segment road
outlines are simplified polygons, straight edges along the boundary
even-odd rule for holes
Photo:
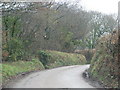
[[[95,88],[89,84],[88,83],[82,76],[82,74],[85,70],[89,68],[89,65],[76,65],[74,66],[69,66],[61,67],[53,69],[41,71],[40,72],[36,72],[26,76],[26,77],[23,78],[14,82],[14,83],[8,85],[7,87],[12,88]]]

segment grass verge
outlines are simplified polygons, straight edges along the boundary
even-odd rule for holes
[[[41,51],[38,53],[39,57],[39,59],[43,64],[45,67],[46,68],[52,68],[64,66],[73,65],[81,65],[86,63],[86,59],[85,56],[84,56],[80,54],[67,53],[63,52],[55,51],[48,50],[44,51]]]
[[[2,84],[4,85],[10,81],[12,79],[18,75],[22,74],[23,72],[23,74],[29,72],[40,70],[43,70],[44,68],[44,67],[48,69],[58,67],[72,65],[81,65],[86,63],[86,59],[85,56],[84,56],[80,54],[66,53],[57,51],[53,51],[47,50],[45,51],[40,51],[38,55],[39,59],[32,59],[32,61],[23,61],[9,62],[5,62],[1,64],[0,65],[3,68],[0,71],[2,74],[0,78],[2,80]]]
[[[1,67],[2,65],[2,72],[1,70],[2,74],[0,78],[1,79],[0,82],[2,79],[2,82],[3,84],[9,81],[9,79],[19,74],[27,72],[35,71],[44,69],[44,67],[42,63],[37,59],[33,59],[32,61],[22,61],[10,62],[6,62],[2,64],[0,64]]]

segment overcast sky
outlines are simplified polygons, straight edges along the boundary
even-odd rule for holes
[[[82,2],[78,2],[82,5],[83,9],[95,11],[97,11],[107,14],[112,14],[116,13],[117,15],[118,11],[118,3],[120,0],[82,0],[80,1]],[[79,1],[81,0],[56,0],[59,1],[71,1],[71,2],[75,1]]]

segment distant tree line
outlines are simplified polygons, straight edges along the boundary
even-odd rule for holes
[[[101,13],[97,12],[92,12],[94,11],[88,12],[86,11],[81,8],[78,8],[74,5],[72,5],[68,3],[55,3],[51,2],[31,3],[22,3],[14,2],[16,3],[11,2],[13,3],[2,3],[0,7],[2,8],[2,21],[3,41],[3,59],[6,60],[22,60],[20,59],[26,60],[31,58],[31,56],[36,54],[38,50],[45,50],[47,49],[52,50],[56,50],[66,52],[72,52],[77,49],[87,49],[85,48],[91,49],[95,48],[95,47],[97,43],[97,39],[103,35],[103,34],[111,32],[117,25],[117,21],[114,19],[112,15],[105,15]]]

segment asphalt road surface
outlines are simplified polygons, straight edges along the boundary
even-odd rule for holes
[[[7,86],[9,88],[96,88],[92,86],[85,80],[84,79],[82,76],[82,74],[85,70],[89,68],[89,65],[76,65],[74,66],[69,66],[61,67],[53,69],[41,71],[40,72],[36,72],[26,76],[23,78],[19,80],[15,81]]]

